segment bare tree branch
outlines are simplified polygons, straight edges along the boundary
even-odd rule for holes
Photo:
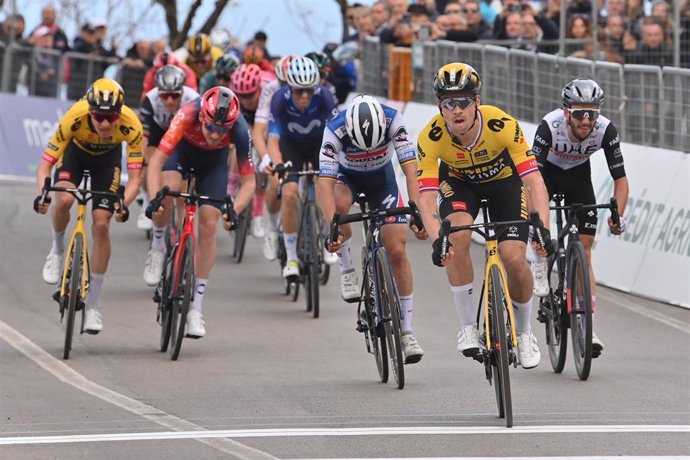
[[[229,0],[217,0],[213,11],[207,18],[207,19],[199,31],[200,32],[208,34],[210,31],[216,24],[219,19],[225,8],[228,4]]]
[[[338,5],[339,5],[341,14],[342,22],[342,42],[349,36],[349,28],[347,18],[347,10],[348,4],[347,0],[335,0]]]
[[[177,42],[179,36],[179,32],[177,28],[177,9],[176,0],[154,0],[162,6],[165,12],[166,23],[169,31],[169,42],[172,48],[172,44]],[[191,23],[191,19],[187,20]],[[197,0],[199,3],[201,2]]]
[[[195,0],[188,11],[187,16],[181,29],[179,33],[175,39],[171,39],[170,41],[172,49],[176,49],[183,45],[184,42],[188,35],[191,28],[193,19],[195,17],[197,9],[202,5],[202,0]]]

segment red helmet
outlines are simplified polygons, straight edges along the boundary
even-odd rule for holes
[[[155,68],[160,68],[166,65],[172,65],[179,66],[179,61],[175,54],[168,51],[164,51],[159,53],[154,57],[153,66]]]
[[[203,94],[201,102],[201,112],[207,120],[217,125],[231,127],[240,116],[240,105],[238,97],[228,88],[220,86],[216,86],[208,90]]]
[[[248,45],[245,49],[243,55],[243,59],[244,63],[249,64],[261,64],[264,58],[264,51],[257,46],[253,45]]]
[[[241,64],[237,71],[233,73],[232,77],[231,86],[232,90],[237,94],[246,95],[255,93],[260,89],[261,75],[261,70],[259,66],[255,64]]]

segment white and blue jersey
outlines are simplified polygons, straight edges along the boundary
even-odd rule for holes
[[[415,143],[411,141],[402,115],[392,107],[382,105],[386,119],[387,126],[384,141],[381,145],[370,150],[363,150],[352,143],[345,126],[345,110],[328,122],[324,131],[319,158],[320,179],[335,180],[349,187],[354,197],[358,193],[365,193],[370,209],[402,206],[402,197],[398,188],[392,161],[394,151],[401,166],[417,161]],[[406,222],[404,215],[397,218],[389,218],[383,223]],[[388,148],[392,145],[393,149]]]
[[[321,140],[326,122],[337,113],[334,100],[330,91],[322,85],[318,85],[315,90],[314,95],[305,112],[301,111],[294,102],[291,88],[287,86],[278,90],[272,97],[269,121],[268,136],[277,136],[292,141],[309,144],[316,143]]]

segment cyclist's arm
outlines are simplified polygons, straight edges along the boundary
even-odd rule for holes
[[[406,187],[409,198],[417,203],[419,200],[419,186],[417,180],[417,176],[418,166],[414,143],[409,138],[402,113],[396,113],[389,126],[388,133],[394,148],[399,163],[406,179]]]
[[[283,162],[279,144],[280,137],[282,133],[284,107],[285,109],[284,98],[279,96],[284,93],[280,91],[273,96],[271,103],[271,107],[269,117],[267,151],[272,163],[275,165]]]
[[[547,160],[548,153],[552,143],[552,134],[546,121],[542,120],[536,131],[532,147],[532,150],[537,160],[537,164],[542,170]]]
[[[241,185],[234,202],[234,208],[237,213],[241,213],[249,204],[254,196],[255,188],[255,179],[254,168],[251,157],[251,139],[249,131],[249,127],[244,117],[241,115],[231,129],[231,137],[235,146],[236,153]]]
[[[319,178],[317,184],[317,193],[319,205],[326,222],[331,222],[336,211],[335,196],[334,189],[339,168],[339,163],[338,158],[343,145],[332,131],[328,125],[324,131],[323,138],[319,156]]]
[[[146,176],[147,184],[147,188],[150,200],[154,198],[156,194],[161,188],[161,180],[162,168],[168,157],[165,153],[156,147],[148,163]]]
[[[532,172],[521,176],[528,202],[528,209],[531,211],[537,211],[546,229],[549,229],[550,220],[549,215],[549,198],[547,190],[541,174],[538,170]]]
[[[624,162],[620,145],[620,139],[616,128],[613,123],[609,123],[602,140],[602,144],[611,176],[614,181],[614,196],[617,201],[619,214],[622,216],[624,213],[628,198],[629,190],[629,186],[624,167]]]
[[[438,157],[434,152],[434,146],[428,135],[430,124],[418,136],[417,152],[419,176],[418,179],[418,187],[420,194],[418,203],[423,223],[428,234],[432,240],[437,239],[440,228],[441,221],[438,209],[439,175],[439,161]]]
[[[73,138],[73,131],[71,128],[72,124],[80,123],[79,118],[80,112],[80,107],[87,103],[80,101],[72,106],[60,121],[55,132],[46,146],[41,157],[37,171],[37,184],[41,194],[45,178],[50,176],[52,168],[62,157],[67,146]]]
[[[141,184],[143,161],[143,151],[142,147],[143,135],[143,130],[142,125],[138,117],[134,114],[132,110],[125,106],[122,113],[122,123],[128,128],[125,140],[127,143],[127,160],[128,180],[124,194],[124,204],[128,206],[138,195]]]

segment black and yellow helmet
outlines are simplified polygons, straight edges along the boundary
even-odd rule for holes
[[[208,57],[211,54],[212,44],[208,35],[203,33],[199,33],[190,37],[187,42],[186,47],[190,57],[193,59],[200,59]]]
[[[86,99],[91,110],[99,112],[120,112],[124,102],[124,92],[119,83],[109,78],[101,78],[92,83],[86,94]]]
[[[438,99],[442,99],[452,94],[459,93],[469,93],[474,96],[479,94],[481,87],[481,79],[475,69],[469,65],[464,63],[454,62],[442,66],[436,73],[434,77],[433,88],[435,94]]]

